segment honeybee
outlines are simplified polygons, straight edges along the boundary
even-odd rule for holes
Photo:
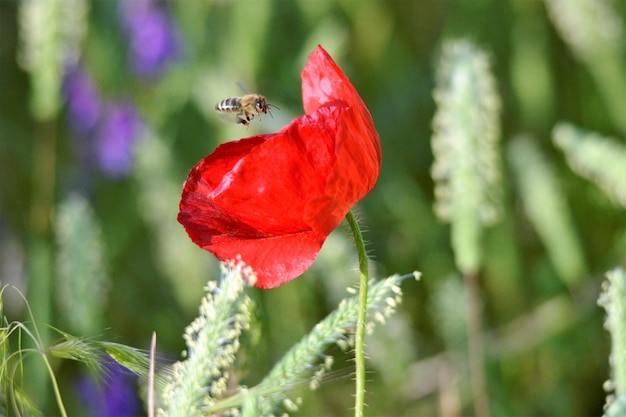
[[[265,97],[261,95],[249,93],[243,96],[228,98],[222,100],[216,104],[215,109],[217,112],[227,117],[234,118],[235,123],[242,124],[248,128],[250,123],[256,115],[261,121],[261,113],[273,116],[270,110],[271,107],[278,109],[278,107],[268,103]],[[246,92],[248,91],[240,84],[238,85]]]

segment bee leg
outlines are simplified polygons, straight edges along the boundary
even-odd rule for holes
[[[242,124],[248,128],[250,120],[250,118],[243,113],[238,113],[236,116],[236,123],[238,124]]]

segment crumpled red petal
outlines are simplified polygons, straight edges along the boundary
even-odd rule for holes
[[[369,112],[345,76],[323,49],[319,47],[311,56],[303,72],[303,99],[307,115],[298,117],[276,134],[255,136],[221,145],[192,169],[186,180],[180,205],[179,220],[195,243],[214,254],[221,260],[230,260],[240,256],[257,274],[257,287],[271,288],[282,284],[302,274],[315,259],[325,239],[339,224],[353,205],[370,191],[377,179],[380,168],[380,143]]]
[[[355,89],[345,75],[323,48],[319,46],[311,55],[302,73],[302,85],[303,103],[306,115],[316,111],[322,106],[341,103],[349,108],[342,119],[343,126],[339,134],[337,153],[337,163],[329,175],[326,192],[329,196],[342,195],[344,200],[356,202],[369,193],[377,181],[382,159],[379,136],[369,111]],[[339,207],[336,213],[321,211],[317,215],[344,218],[348,210],[344,211]]]

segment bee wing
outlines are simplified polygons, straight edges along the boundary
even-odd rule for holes
[[[245,94],[250,94],[250,92],[243,83],[239,82],[235,83],[240,87]]]
[[[219,115],[222,120],[223,121],[227,123],[237,123],[238,121],[237,116],[237,112],[232,111],[234,112],[218,112]]]

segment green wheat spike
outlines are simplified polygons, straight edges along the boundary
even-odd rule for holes
[[[545,0],[549,15],[562,37],[579,58],[585,61],[590,61],[597,57],[602,55],[619,53],[620,49],[624,47],[624,29],[618,13],[614,10],[610,1],[604,0]]]
[[[626,135],[626,99],[626,71],[624,71],[624,61],[626,50],[626,34],[624,30],[624,24],[612,0],[545,0],[547,10],[557,30],[566,43],[574,53],[588,68],[602,94],[607,102],[609,114],[617,127]]]
[[[332,344],[336,344],[345,349],[351,347],[353,342],[352,330],[356,324],[358,312],[358,297],[352,297],[341,302],[337,309],[316,325],[314,329],[299,342],[290,349],[263,380],[260,384],[247,390],[248,395],[254,395],[260,415],[270,415],[280,408],[289,413],[297,409],[298,401],[292,401],[289,397],[290,392],[301,385],[302,381],[309,381],[312,389],[317,386],[325,373],[332,364],[332,357],[325,355],[324,351]],[[390,316],[401,301],[402,293],[399,284],[406,276],[395,275],[371,285],[368,292],[368,331],[372,330],[376,322],[380,322],[381,318]]]
[[[553,141],[564,153],[568,163],[573,170],[581,176],[593,182],[605,192],[609,197],[622,206],[626,208],[626,147],[614,139],[579,129],[568,123],[560,123],[553,130]]]
[[[244,291],[247,284],[255,280],[254,274],[240,262],[234,262],[222,265],[222,276],[218,284],[212,281],[208,283],[206,289],[207,293],[202,300],[199,316],[187,327],[184,338],[187,345],[186,360],[175,363],[162,396],[165,405],[158,411],[159,416],[188,417],[202,415],[202,410],[214,404],[226,391],[228,379],[228,370],[233,364],[240,345],[239,338],[243,330],[247,328],[250,318],[251,301]]]
[[[148,353],[139,349],[117,343],[104,341],[104,342],[96,341],[95,344],[106,352],[111,358],[137,375],[143,378],[147,378],[149,370],[149,361],[150,359]],[[161,375],[156,375],[158,383],[164,382],[164,381]]]
[[[74,332],[84,335],[94,334],[102,329],[103,325],[102,320],[108,297],[109,280],[105,270],[101,229],[87,200],[79,195],[71,195],[59,206],[55,222],[55,228],[58,248],[57,265],[58,284],[57,291],[61,313]]]
[[[623,417],[626,413],[626,392],[624,392],[614,401],[608,407],[602,417]]]
[[[87,24],[88,4],[87,0],[32,0],[20,2],[19,20],[20,28],[20,44],[19,61],[23,68],[30,72],[32,83],[31,111],[37,120],[49,120],[55,117],[61,106],[60,88],[64,68],[76,62],[79,54],[79,45],[86,32]]]
[[[616,269],[607,273],[602,288],[602,292],[598,300],[598,304],[606,310],[605,328],[609,331],[611,338],[611,352],[610,361],[612,378],[611,387],[616,396],[623,396],[626,392],[626,273],[621,269]],[[611,402],[613,398],[609,396],[607,404]]]
[[[434,97],[437,107],[433,122],[432,147],[435,159],[431,172],[435,185],[435,210],[438,217],[451,223],[452,242],[458,267],[464,272],[475,272],[479,267],[481,255],[480,241],[483,227],[497,221],[500,210],[501,191],[500,187],[501,171],[500,151],[498,145],[500,138],[499,114],[501,105],[487,54],[467,41],[450,41],[444,44],[440,60],[437,65],[437,79]]]
[[[580,241],[575,230],[567,202],[553,169],[541,152],[539,148],[531,138],[521,136],[514,139],[509,145],[507,154],[517,181],[520,196],[526,213],[540,238],[545,246],[554,268],[565,284],[572,288],[582,280],[587,274],[587,268],[584,261],[584,255]]]

